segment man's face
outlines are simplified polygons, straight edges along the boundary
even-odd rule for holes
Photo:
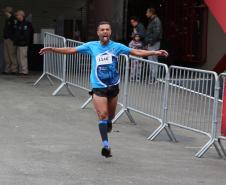
[[[22,22],[24,19],[25,18],[21,15],[16,15],[16,19],[20,22]]]
[[[102,43],[106,43],[110,40],[111,32],[111,28],[109,24],[103,24],[99,26],[97,32],[97,36],[98,34],[99,39]]]
[[[148,10],[150,9],[147,9],[146,13],[146,17],[149,18],[151,18],[153,14]]]
[[[136,27],[138,24],[138,22],[132,19],[131,18],[130,22],[133,27]]]

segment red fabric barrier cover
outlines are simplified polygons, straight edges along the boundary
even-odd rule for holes
[[[224,83],[224,88],[223,103],[222,118],[221,135],[222,134],[224,136],[226,136],[226,80]]]
[[[226,14],[225,16],[226,12],[226,0],[205,0],[205,2],[216,19],[221,26],[225,34],[226,34]]]

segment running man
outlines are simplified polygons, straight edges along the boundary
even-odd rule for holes
[[[98,24],[97,30],[97,34],[99,38],[99,41],[93,41],[85,43],[75,48],[58,48],[48,47],[41,49],[39,53],[43,54],[47,52],[54,52],[64,54],[73,54],[77,53],[86,54],[90,54],[92,57],[91,82],[92,91],[93,103],[99,119],[99,129],[102,140],[103,147],[101,151],[102,155],[107,158],[112,156],[110,146],[108,139],[108,133],[110,133],[112,129],[112,119],[114,118],[117,104],[119,90],[119,86],[120,78],[117,69],[118,58],[120,54],[132,55],[137,56],[143,57],[152,56],[168,56],[168,54],[165,50],[151,51],[130,48],[120,43],[115,42],[110,39],[112,31],[110,23],[106,21],[103,21]]]

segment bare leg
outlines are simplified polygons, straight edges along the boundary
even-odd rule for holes
[[[107,158],[110,157],[112,157],[109,143],[108,138],[108,121],[109,117],[108,112],[108,101],[107,97],[100,97],[94,94],[93,95],[93,103],[96,111],[99,118],[99,129],[102,140],[103,147],[101,153],[101,154]]]
[[[108,102],[108,109],[109,115],[108,128],[108,132],[109,134],[112,130],[112,121],[115,116],[115,115],[117,104],[118,97],[117,96],[113,98],[111,98]]]
[[[114,118],[117,106],[118,97],[117,96],[113,98],[108,101],[108,107],[109,119],[112,120]]]
[[[93,101],[94,107],[98,116],[99,120],[108,120],[109,116],[108,118],[109,115],[108,114],[108,101],[107,97],[101,97],[94,94],[93,95]]]

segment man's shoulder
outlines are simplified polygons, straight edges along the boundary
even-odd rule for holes
[[[84,44],[91,46],[95,46],[99,44],[99,41],[89,41],[84,43]]]
[[[111,45],[116,46],[122,46],[123,44],[119,42],[113,41],[111,41]]]

